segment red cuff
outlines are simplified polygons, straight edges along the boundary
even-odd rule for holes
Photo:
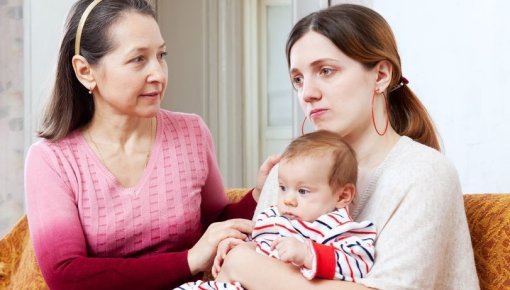
[[[329,246],[312,242],[313,249],[315,253],[316,258],[316,262],[317,268],[315,277],[317,278],[330,279],[334,279],[335,274],[336,266],[335,252],[333,248]]]
[[[243,195],[242,199],[237,202],[233,203],[227,204],[217,221],[222,221],[234,218],[252,219],[257,203],[254,198],[252,194],[253,189]]]

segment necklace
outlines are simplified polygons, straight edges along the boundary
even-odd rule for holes
[[[144,167],[146,168],[148,164],[151,151],[154,140],[153,127],[153,118],[151,118],[150,123],[150,135],[151,141],[148,149],[146,154],[145,163]],[[87,134],[90,140],[96,149],[100,158],[101,162],[107,167],[106,163],[101,150],[97,143],[95,142],[90,133],[90,131],[87,131]]]

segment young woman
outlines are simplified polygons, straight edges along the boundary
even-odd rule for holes
[[[26,162],[26,194],[29,225],[36,256],[46,282],[51,289],[169,289],[193,278],[198,272],[210,269],[219,241],[231,237],[244,239],[251,231],[252,222],[245,219],[234,219],[224,222],[212,223],[234,217],[251,218],[259,193],[249,194],[237,204],[228,205],[215,157],[211,134],[199,116],[162,110],[160,105],[167,83],[166,47],[151,6],[144,0],[80,0],[73,7],[68,17],[60,50],[55,84],[39,135],[43,139],[30,147]]]
[[[439,141],[427,111],[407,85],[407,81],[403,76],[395,39],[387,22],[376,12],[363,6],[344,4],[313,13],[300,20],[291,31],[287,44],[287,54],[290,76],[305,114],[317,129],[333,131],[341,135],[355,149],[359,168],[357,200],[353,204],[351,212],[353,220],[372,220],[379,234],[375,242],[375,263],[368,275],[355,282],[306,280],[294,266],[255,253],[243,245],[237,246],[228,253],[218,278],[223,281],[237,281],[250,290],[269,289],[479,289],[470,237],[464,210],[461,189],[455,168],[439,151]],[[267,162],[266,168],[271,167],[272,162]],[[258,204],[262,208],[268,204]]]

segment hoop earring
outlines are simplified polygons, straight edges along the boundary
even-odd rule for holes
[[[305,116],[302,123],[301,127],[301,131],[302,135],[306,134],[304,133],[304,129],[305,123],[307,119],[307,116]]]
[[[378,135],[383,136],[387,131],[389,124],[389,104],[387,100],[386,94],[383,91],[382,94],[385,101],[386,107],[386,113],[387,115],[385,127],[382,133],[378,130],[375,120],[374,112],[374,108],[375,96],[380,92],[376,89],[374,92],[374,94],[372,100],[371,113],[373,125]]]

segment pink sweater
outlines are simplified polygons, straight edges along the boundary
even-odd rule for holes
[[[192,279],[187,261],[187,250],[193,246],[208,225],[212,222],[234,217],[251,218],[256,204],[250,194],[237,204],[228,205],[214,153],[211,135],[205,124],[198,116],[161,110],[158,114],[156,136],[147,167],[137,184],[129,188],[123,187],[99,160],[78,130],[65,138],[54,143],[42,140],[32,145],[26,158],[25,184],[28,216],[31,235],[37,259],[46,281],[52,289],[156,289],[173,287]]]

